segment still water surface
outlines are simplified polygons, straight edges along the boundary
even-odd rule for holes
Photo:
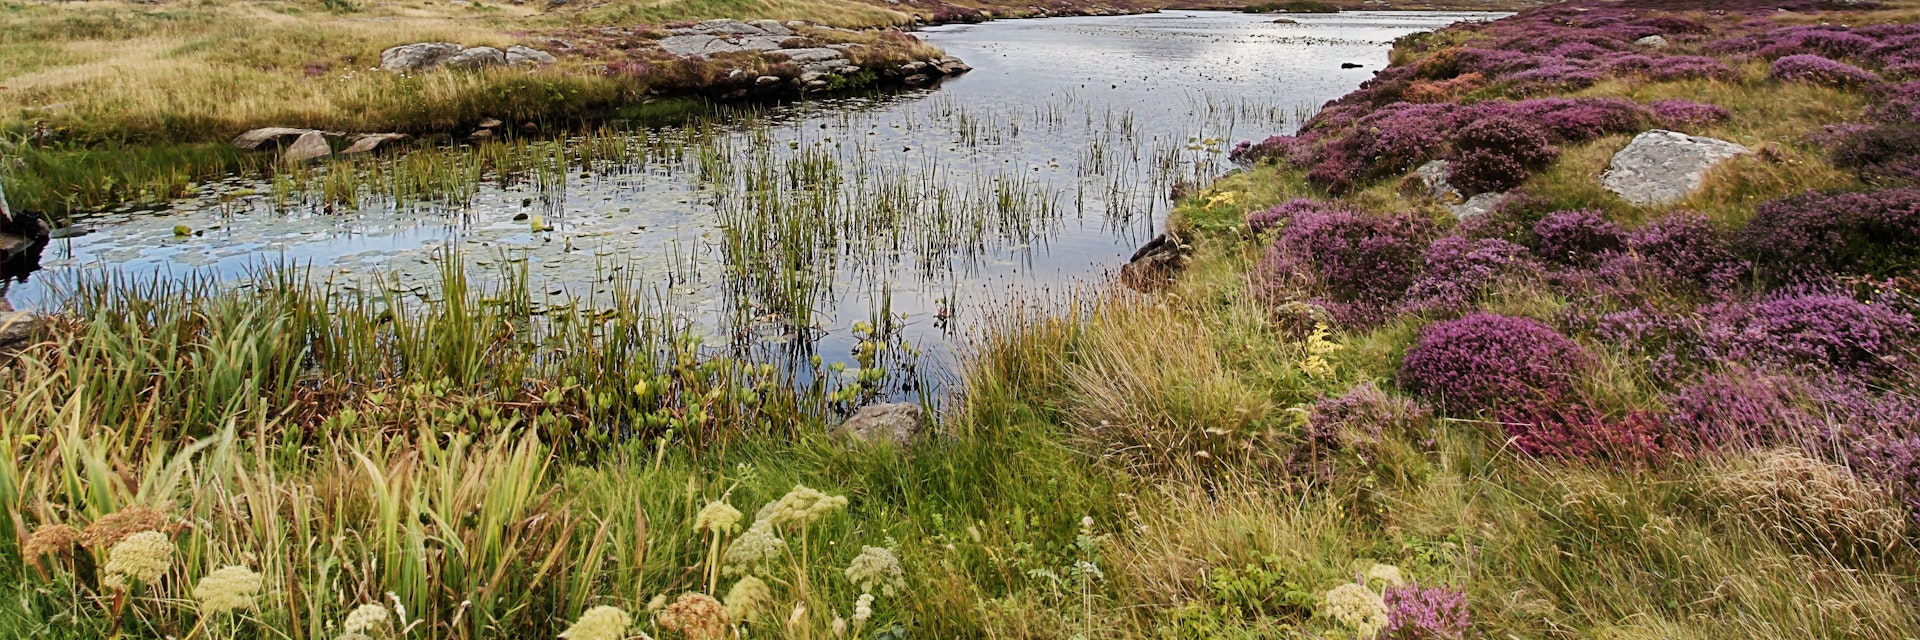
[[[949,376],[954,358],[987,313],[1101,285],[1135,248],[1163,229],[1175,184],[1202,184],[1226,169],[1225,152],[1234,142],[1290,132],[1313,107],[1353,89],[1384,65],[1390,42],[1398,36],[1497,14],[1438,12],[1367,12],[1289,16],[1296,24],[1274,23],[1275,16],[1214,12],[1173,11],[1135,16],[1019,20],[928,28],[920,36],[975,68],[936,87],[874,97],[834,99],[782,106],[702,132],[643,130],[623,134],[635,148],[678,148],[680,153],[639,153],[625,166],[570,166],[555,179],[485,176],[469,201],[456,205],[363,198],[353,207],[333,207],[253,180],[229,179],[159,210],[106,211],[79,220],[92,233],[48,246],[42,272],[1,292],[18,308],[45,307],[61,279],[99,268],[137,274],[241,276],[266,264],[299,264],[342,290],[383,286],[390,292],[431,298],[439,256],[458,250],[477,275],[520,267],[551,304],[593,296],[610,272],[657,289],[667,305],[700,327],[716,347],[795,353],[849,362],[855,322],[881,320],[894,340],[918,345],[935,388]]]

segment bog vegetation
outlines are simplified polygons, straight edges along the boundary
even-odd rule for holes
[[[1748,0],[1714,5],[1635,0],[1566,3],[1402,40],[1388,69],[1287,136],[1247,144],[1235,153],[1250,167],[1183,201],[1174,223],[1194,253],[1179,281],[1161,293],[1098,292],[1038,309],[1011,305],[973,352],[932,439],[910,447],[847,444],[828,430],[862,399],[861,377],[777,367],[705,343],[629,283],[601,305],[538,307],[521,278],[471,286],[454,260],[428,299],[331,290],[282,268],[235,287],[97,277],[73,285],[44,340],[17,355],[0,383],[0,497],[12,520],[0,529],[0,633],[20,637],[565,638],[1532,638],[1904,638],[1920,635],[1920,520],[1919,186],[1912,122],[1920,118],[1920,14],[1913,6]],[[1719,166],[1679,205],[1635,208],[1601,187],[1597,176],[1632,135],[1656,127],[1730,140],[1756,150]],[[1411,174],[1434,158],[1460,166],[1459,195],[1507,194],[1490,213],[1459,221]],[[859,337],[884,353],[886,327],[867,325]]]

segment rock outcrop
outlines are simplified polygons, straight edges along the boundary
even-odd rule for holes
[[[927,422],[925,412],[920,405],[913,403],[872,404],[862,408],[838,428],[838,432],[854,440],[866,443],[890,442],[901,447],[909,447],[923,440],[927,432]]]
[[[308,131],[297,138],[286,150],[283,155],[283,159],[287,162],[296,164],[327,157],[332,155],[331,147],[324,134],[318,131]]]
[[[557,63],[557,58],[550,53],[522,45],[511,46],[505,51],[489,46],[466,47],[456,43],[416,43],[389,48],[381,54],[381,68],[391,72],[410,73],[442,68],[471,70],[511,64],[532,65]]]
[[[1181,242],[1179,237],[1170,233],[1162,233],[1136,251],[1121,269],[1119,275],[1122,284],[1137,291],[1152,292],[1162,290],[1169,286],[1175,277],[1187,264],[1190,247]]]
[[[1677,203],[1699,188],[1710,169],[1729,159],[1752,152],[1746,147],[1727,141],[1664,130],[1650,130],[1637,135],[1627,146],[1613,156],[1608,169],[1600,177],[1601,184],[1628,202],[1638,206],[1659,206]]]
[[[753,74],[736,68],[715,92],[722,98],[740,98],[765,94],[824,91],[835,87],[832,79],[871,71],[878,78],[910,85],[927,84],[937,77],[960,74],[972,70],[964,61],[952,56],[912,61],[889,68],[864,67],[849,53],[864,45],[840,43],[822,43],[795,30],[802,28],[847,32],[847,30],[796,22],[782,23],[766,20],[748,22],[723,18],[672,29],[655,43],[664,53],[683,58],[706,57],[723,54],[752,53],[791,63],[800,71],[793,77]]]
[[[1507,194],[1503,192],[1480,193],[1468,198],[1449,183],[1450,162],[1445,160],[1433,160],[1417,168],[1416,175],[1425,187],[1427,196],[1447,207],[1456,218],[1463,220],[1490,212],[1504,202]]]

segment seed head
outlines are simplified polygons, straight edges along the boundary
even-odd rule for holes
[[[621,640],[632,623],[631,616],[619,608],[604,605],[594,607],[584,612],[581,617],[558,636],[569,640]]]
[[[1326,592],[1323,601],[1323,613],[1355,631],[1359,638],[1372,638],[1389,624],[1389,611],[1382,597],[1361,583],[1347,583]]]
[[[690,640],[719,640],[727,635],[729,619],[726,608],[718,601],[704,594],[689,592],[681,596],[657,615],[656,621],[662,628],[681,633]]]
[[[1365,573],[1365,580],[1370,583],[1376,580],[1383,582],[1387,587],[1404,586],[1406,582],[1400,569],[1396,566],[1375,563]]]
[[[724,501],[714,501],[707,504],[696,516],[694,528],[697,532],[704,532],[716,534],[730,534],[738,531],[742,513]]]
[[[365,634],[373,632],[383,632],[390,624],[390,613],[386,608],[378,604],[363,604],[351,611],[345,620],[343,625],[344,631],[350,634]]]
[[[194,598],[199,601],[201,613],[207,615],[227,612],[239,609],[250,609],[256,606],[256,597],[262,588],[264,581],[261,575],[244,566],[226,566],[202,578],[193,591]]]
[[[728,614],[735,620],[746,621],[757,618],[761,609],[772,600],[772,595],[767,583],[753,576],[749,575],[738,580],[726,595],[725,602]]]
[[[854,559],[844,572],[847,578],[864,592],[871,593],[877,586],[883,595],[893,596],[899,589],[904,588],[903,571],[896,555],[886,548],[867,546],[863,546],[862,553]]]
[[[126,580],[130,579],[142,583],[156,582],[169,568],[175,548],[171,540],[164,534],[157,531],[143,531],[126,536],[109,550],[109,558],[104,570],[107,576],[103,583],[112,588],[123,589],[128,586]]]
[[[845,496],[829,496],[819,491],[797,484],[794,489],[780,499],[761,508],[756,515],[756,521],[766,521],[775,526],[804,525],[812,522],[836,510],[844,509],[849,502]]]
[[[80,538],[81,544],[94,549],[109,548],[133,534],[146,531],[165,531],[170,519],[164,512],[146,507],[129,507],[100,518],[88,526]]]
[[[71,555],[74,546],[83,536],[77,528],[63,524],[41,525],[34,531],[21,549],[22,556],[29,561],[37,561],[44,556],[53,555],[64,556]]]

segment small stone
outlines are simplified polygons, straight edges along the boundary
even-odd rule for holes
[[[1657,34],[1643,37],[1635,41],[1634,44],[1645,47],[1652,48],[1663,48],[1669,45],[1668,40],[1662,36]]]
[[[906,77],[902,80],[905,84],[917,86],[929,83],[932,79],[926,74],[915,74]]]
[[[767,87],[780,84],[784,81],[780,77],[776,76],[760,76],[755,79],[754,84],[760,87]]]
[[[1346,62],[1341,64],[1341,69],[1352,69],[1363,68],[1364,65],[1357,63]]]
[[[4,311],[0,313],[0,349],[16,349],[30,342],[40,331],[43,322],[35,313]]]
[[[910,447],[923,439],[927,431],[926,414],[920,405],[913,403],[889,403],[870,405],[862,408],[838,428],[839,432],[857,441],[870,444],[886,441],[902,447]]]
[[[296,164],[329,156],[333,153],[325,135],[318,131],[308,131],[297,138],[292,145],[288,147],[283,157],[286,162]]]
[[[479,122],[478,127],[485,129],[492,129],[500,127],[504,122],[494,118],[486,118]]]

